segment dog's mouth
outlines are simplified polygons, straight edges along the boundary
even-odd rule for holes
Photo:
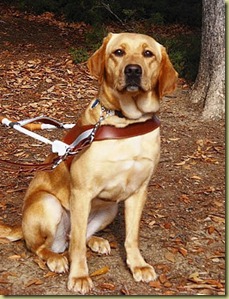
[[[141,84],[142,73],[142,69],[140,65],[134,64],[130,64],[126,66],[124,70],[125,80],[125,87],[124,89],[129,92],[136,92],[142,89]]]
[[[142,87],[136,84],[130,84],[125,86],[125,90],[129,92],[136,92],[140,90],[141,88]]]

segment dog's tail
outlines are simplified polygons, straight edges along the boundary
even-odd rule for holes
[[[0,223],[0,238],[2,239],[6,239],[12,242],[15,241],[23,239],[23,235],[21,226],[12,226],[6,225],[2,223]]]

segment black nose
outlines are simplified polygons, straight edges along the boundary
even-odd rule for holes
[[[142,69],[140,65],[134,64],[130,64],[126,66],[124,72],[126,76],[131,77],[140,77],[142,74]]]

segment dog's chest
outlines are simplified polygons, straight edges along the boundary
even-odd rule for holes
[[[122,140],[111,141],[106,141],[99,144],[101,154],[97,154],[97,161],[95,164],[95,183],[99,184],[100,189],[98,197],[111,200],[118,201],[124,200],[139,189],[143,184],[148,182],[159,160],[160,152],[160,144],[159,129],[144,135]]]

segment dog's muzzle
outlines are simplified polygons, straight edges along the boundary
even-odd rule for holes
[[[134,92],[139,90],[141,88],[141,84],[142,70],[141,66],[137,64],[130,64],[126,66],[124,70],[125,78],[125,89],[130,92]]]

